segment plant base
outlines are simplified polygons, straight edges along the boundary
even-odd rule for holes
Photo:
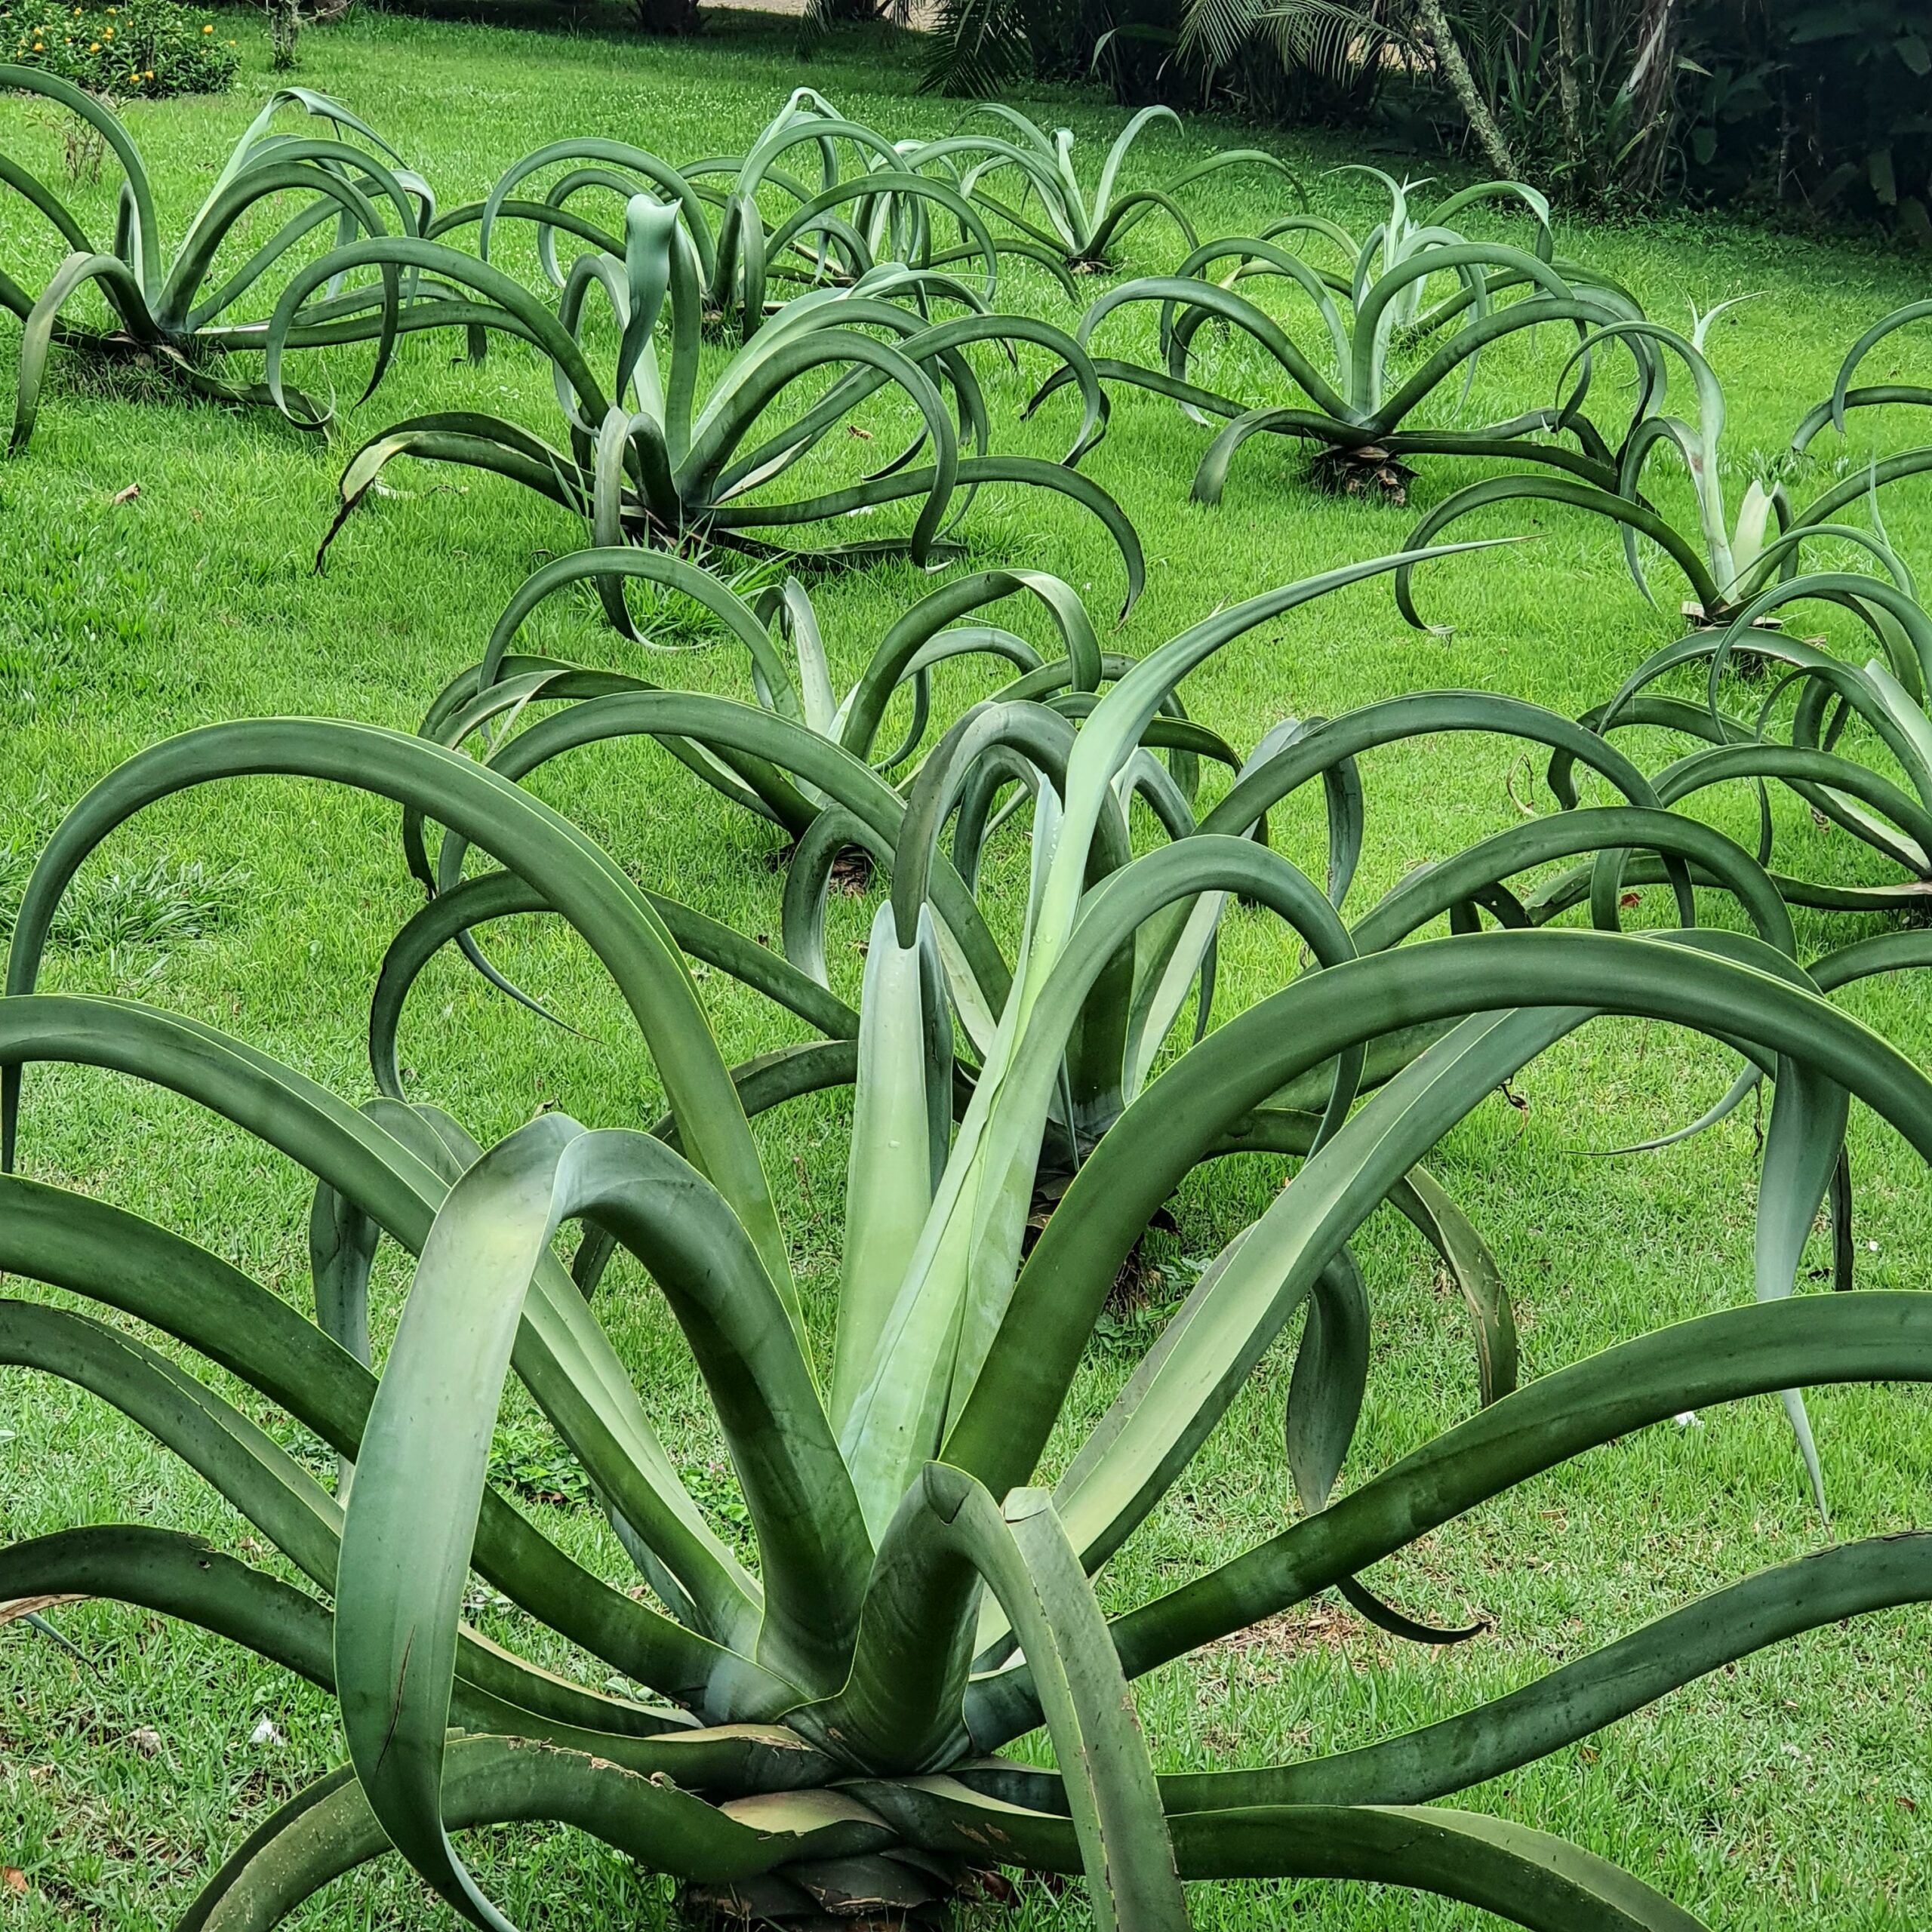
[[[863,897],[872,886],[875,867],[872,854],[865,847],[853,844],[842,847],[832,859],[829,877],[830,888],[848,898]],[[789,869],[798,851],[798,841],[792,841],[765,856],[768,869],[782,873]]]
[[[1371,444],[1350,448],[1330,447],[1315,459],[1310,470],[1310,479],[1321,488],[1345,497],[1372,497],[1398,507],[1407,504],[1407,488],[1418,472],[1381,445]]]
[[[678,1916],[694,1932],[943,1932],[952,1924],[952,1907],[955,1900],[1010,1903],[1018,1895],[1013,1882],[997,1872],[978,1870],[906,1847],[866,1856],[803,1863],[727,1885],[686,1885],[678,1895]]]

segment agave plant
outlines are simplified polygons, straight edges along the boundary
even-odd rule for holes
[[[1856,1095],[1932,1156],[1932,1082],[1824,998],[1790,956],[1783,903],[1748,852],[1654,804],[1621,755],[1571,721],[1479,694],[1391,701],[1284,746],[1216,808],[1236,823],[1358,751],[1420,731],[1500,728],[1577,752],[1634,801],[1524,826],[1407,881],[1350,932],[1315,884],[1257,842],[1202,830],[1092,877],[1140,737],[1181,678],[1229,639],[1385,559],[1221,612],[1151,654],[1094,703],[1035,801],[1026,950],[955,1128],[947,900],[917,873],[971,746],[1000,734],[1031,758],[1068,721],[1018,702],[969,714],[902,804],[880,786],[872,808],[900,853],[864,966],[842,1271],[827,1384],[746,1115],[770,1090],[720,1057],[668,921],[597,846],[504,777],[420,740],[346,723],[281,719],[207,727],[143,753],[100,783],[55,832],[23,898],[0,1012],[7,1142],[0,1266],[146,1320],[261,1392],[354,1464],[333,1495],[238,1407],[132,1334],[61,1303],[0,1302],[5,1359],[74,1381],[138,1418],[294,1559],[301,1589],[151,1524],[68,1530],[0,1552],[0,1597],[106,1595],[202,1623],[328,1687],[340,1703],[349,1761],[259,1825],[180,1922],[200,1932],[272,1926],[322,1884],[393,1849],[471,1924],[503,1926],[450,1834],[497,1820],[563,1820],[746,1917],[780,1923],[926,1910],[971,1864],[1085,1873],[1096,1924],[1158,1932],[1188,1924],[1183,1880],[1272,1875],[1389,1882],[1465,1900],[1528,1927],[1678,1932],[1696,1922],[1634,1877],[1543,1833],[1427,1801],[1539,1757],[1780,1635],[1932,1593],[1932,1537],[1887,1535],[1758,1574],[1444,1724],[1280,1767],[1158,1776],[1131,1691],[1142,1674],[1344,1580],[1490,1497],[1673,1412],[1806,1383],[1932,1380],[1932,1300],[1909,1293],[1792,1297],[1792,1279]],[[633,1012],[671,1109],[656,1134],[545,1114],[486,1151],[436,1107],[386,1098],[360,1109],[214,1029],[137,1003],[35,991],[48,926],[85,854],[147,803],[239,773],[328,779],[432,814],[504,869],[471,883],[560,912],[593,947]],[[1749,1046],[1777,1074],[1756,1233],[1758,1303],[1623,1343],[1497,1399],[1337,1500],[1331,1492],[1361,1415],[1371,1315],[1349,1241],[1447,1130],[1529,1060],[1598,1014],[1644,1015]],[[316,1324],[228,1263],[137,1216],[12,1174],[28,1062],[105,1064],[186,1094],[313,1174]],[[1318,964],[1174,1060],[1104,1135],[1023,1260],[1026,1201],[1062,1065],[1096,986],[1162,908],[1229,890],[1269,905],[1311,945]],[[1260,1145],[1306,1154],[1300,1171],[1211,1266],[1054,1490],[1030,1487],[1121,1257],[1176,1185],[1218,1152]],[[1263,1352],[1306,1307],[1285,1427],[1302,1515],[1253,1548],[1109,1620],[1090,1579],[1183,1474]],[[550,1252],[557,1232],[578,1222],[635,1254],[681,1324],[728,1442],[759,1549],[756,1575],[716,1535],[682,1485],[581,1287]],[[1759,933],[1484,931],[1395,943],[1551,856],[1635,846],[1724,879]],[[657,1601],[580,1567],[488,1486],[493,1419],[512,1367],[585,1466]],[[598,703],[862,792],[872,774],[791,720],[715,698],[634,691]],[[475,1638],[462,1620],[471,1566],[638,1690],[585,1690]],[[377,1373],[363,1309],[371,1254],[385,1234],[416,1257],[405,1309]],[[1434,1041],[1355,1108],[1365,1052],[1417,1029]],[[1057,1770],[991,1755],[1044,1724]]]
[[[781,958],[732,948],[733,971],[793,1013],[849,1038],[849,1011],[825,1003],[829,988],[823,934],[827,897],[835,882],[896,873],[898,847],[879,811],[882,796],[906,799],[931,755],[958,761],[943,821],[950,823],[952,865],[937,868],[943,930],[955,946],[954,996],[975,1045],[990,1043],[1014,971],[995,934],[995,905],[1007,882],[981,882],[989,838],[1036,793],[1104,686],[1128,674],[1134,660],[1102,650],[1097,629],[1072,586],[1044,573],[998,570],[964,576],[921,599],[894,620],[842,699],[835,694],[818,617],[804,587],[790,580],[747,601],[706,571],[675,557],[620,548],[582,552],[556,560],[532,577],[503,613],[480,663],[457,674],[429,708],[421,734],[454,749],[477,743],[491,768],[519,780],[562,753],[612,736],[651,736],[734,804],[773,823],[786,835]],[[642,583],[680,594],[712,614],[723,638],[747,653],[749,697],[769,714],[818,738],[840,782],[788,771],[739,746],[657,729],[650,718],[592,701],[657,687],[637,675],[582,667],[516,651],[522,628],[548,600],[583,585],[593,586],[617,629],[631,631],[626,591]],[[1223,896],[1211,895],[1192,912],[1143,934],[1130,965],[1123,1025],[1097,1023],[1053,1103],[1052,1151],[1035,1189],[1044,1205],[1146,1078],[1198,981],[1203,1024],[1213,995],[1214,935]],[[1121,782],[1121,810],[1137,795],[1171,838],[1192,832],[1204,759],[1240,776],[1243,760],[1222,737],[1189,718],[1177,693],[1167,695]],[[986,703],[1022,707],[1036,728],[1017,744],[981,731],[959,744],[956,719],[934,740],[934,674],[950,661],[987,658],[1014,674]],[[452,930],[475,963],[513,995],[467,937],[461,905],[429,908],[384,979],[378,1061],[392,1065],[395,1026],[414,974]],[[459,891],[467,841],[448,833],[432,857],[418,815],[404,824],[409,867],[434,896]],[[1060,648],[1048,656],[992,616],[1016,598],[1044,614]],[[1124,817],[1109,821],[1094,870],[1116,869],[1131,856]],[[590,709],[520,733],[512,729],[554,703]],[[896,743],[881,737],[897,703],[910,715]],[[1334,888],[1345,888],[1353,855],[1338,849]],[[921,879],[934,870],[923,851],[911,860]],[[1113,1001],[1127,982],[1109,979],[1104,995]],[[1294,736],[1292,720],[1269,743]]]
[[[1038,573],[995,572],[952,583],[897,620],[843,701],[835,703],[815,612],[796,583],[768,589],[754,608],[681,559],[619,550],[578,553],[545,567],[511,602],[480,663],[454,678],[432,707],[422,734],[454,749],[482,737],[491,768],[519,780],[577,748],[638,735],[652,737],[724,795],[789,832],[780,956],[718,927],[697,908],[653,898],[681,946],[825,1035],[823,1045],[765,1057],[743,1072],[768,1100],[851,1076],[857,1016],[832,994],[823,937],[826,898],[835,877],[850,891],[877,865],[897,894],[903,841],[888,837],[877,778],[915,759],[931,725],[930,672],[946,660],[978,654],[1004,660],[1021,674],[943,739],[936,754],[956,760],[932,828],[952,822],[951,868],[935,862],[921,835],[909,851],[916,889],[934,895],[955,1004],[974,1051],[986,1051],[1016,974],[994,931],[1007,881],[982,881],[988,844],[1017,806],[1054,785],[1064,740],[1041,720],[1010,736],[986,727],[995,715],[1029,716],[1039,704],[1075,720],[1093,709],[1100,685],[1128,675],[1134,661],[1106,653],[1072,587]],[[1339,907],[1355,873],[1364,829],[1356,749],[1434,728],[1549,731],[1544,715],[1457,696],[1416,698],[1329,722],[1284,720],[1247,760],[1192,719],[1169,692],[1115,787],[1122,807],[1138,794],[1171,838],[1197,832],[1201,762],[1220,763],[1235,780],[1235,796],[1208,822],[1217,836],[1266,837],[1269,774],[1285,769],[1296,786],[1319,777],[1330,820],[1327,896]],[[654,709],[595,701],[657,688],[635,675],[512,654],[521,628],[548,598],[586,582],[595,586],[620,629],[628,623],[623,590],[641,581],[674,591],[709,611],[750,658],[752,694],[763,708],[824,738],[827,749],[798,783],[735,740],[672,732]],[[1211,893],[1153,919],[1094,990],[1056,1090],[1033,1181],[1029,1228],[1052,1213],[1078,1167],[1173,1045],[1191,992],[1196,1038],[1206,1029],[1214,997],[1217,938],[1226,894]],[[502,875],[462,883],[467,841],[448,832],[432,860],[420,814],[404,819],[409,868],[432,896],[385,961],[371,1018],[371,1060],[385,1094],[403,1097],[397,1043],[403,1010],[419,973],[451,938],[491,983],[547,1017],[555,1017],[496,971],[474,940],[472,926],[537,906]],[[1496,1266],[1477,1232],[1420,1168],[1391,1200],[1434,1248],[1475,1318],[1484,1399],[1510,1386],[1515,1329]],[[1607,889],[1588,863],[1521,902],[1497,888],[1482,902],[1518,924],[1540,924]],[[1049,660],[1004,626],[957,621],[1024,593],[1048,614],[1064,651]],[[1475,1634],[1415,1624],[1352,1581],[1343,1592],[1366,1617],[1398,1634],[1441,1641]],[[1089,861],[1090,884],[1128,860],[1125,819],[1106,828]],[[894,692],[908,687],[912,697],[909,728],[890,755],[873,756]],[[1363,1072],[1371,1084],[1388,1078],[1418,1046],[1411,1034],[1383,1048]],[[1620,760],[1604,770],[1632,801],[1654,804],[1644,783]],[[551,702],[581,706],[519,737],[502,733]],[[1552,851],[1577,829],[1607,823],[1587,814],[1567,821]],[[1574,761],[1579,737],[1567,727],[1554,740]],[[1311,1112],[1289,1137],[1296,1152],[1318,1117]],[[1361,931],[1395,936],[1380,909]],[[1281,755],[1318,736],[1321,756]],[[1654,876],[1680,881],[1682,867],[1668,858]],[[955,1089],[969,1091],[974,1075],[955,1067]],[[1793,1411],[1819,1483],[1802,1413]]]
[[[1105,293],[1089,308],[1077,331],[1083,346],[1113,312],[1140,302],[1160,303],[1159,368],[1110,358],[1096,362],[1101,377],[1174,398],[1195,423],[1226,419],[1198,466],[1192,492],[1196,501],[1218,503],[1235,454],[1256,434],[1290,435],[1320,446],[1312,475],[1323,485],[1352,495],[1367,490],[1401,503],[1414,472],[1407,458],[1426,453],[1532,460],[1604,487],[1617,475],[1611,451],[1583,411],[1589,362],[1566,402],[1474,429],[1413,425],[1410,420],[1461,372],[1466,397],[1481,352],[1497,340],[1551,322],[1584,331],[1635,315],[1635,306],[1622,291],[1551,260],[1546,205],[1536,191],[1515,183],[1486,183],[1448,199],[1426,223],[1411,220],[1404,188],[1383,175],[1394,195],[1392,215],[1358,243],[1324,217],[1291,214],[1257,236],[1217,240],[1195,248],[1172,275],[1131,280]],[[1210,323],[1238,329],[1277,368],[1301,400],[1247,402],[1192,380],[1192,361]],[[1536,252],[1466,238],[1446,223],[1477,200],[1501,195],[1521,199],[1538,221]],[[1319,325],[1321,348],[1311,354],[1285,325],[1241,290],[1264,281],[1281,281]],[[1352,265],[1347,276],[1314,267],[1279,238],[1306,232],[1334,242]],[[1564,432],[1577,438],[1577,450],[1539,438]]]
[[[1815,813],[1909,875],[1904,881],[1873,884],[1771,874],[1788,902],[1833,912],[1921,912],[1932,888],[1932,724],[1924,709],[1932,671],[1932,617],[1918,601],[1910,573],[1884,545],[1866,540],[1891,571],[1890,579],[1843,571],[1807,574],[1778,580],[1740,609],[1724,627],[1700,629],[1647,657],[1607,703],[1586,715],[1585,722],[1602,735],[1635,727],[1663,728],[1703,743],[1658,772],[1653,780],[1660,803],[1672,808],[1718,785],[1743,780],[1786,786]],[[1808,599],[1848,608],[1865,627],[1878,654],[1861,666],[1774,629],[1780,614]],[[1775,673],[1775,682],[1758,685],[1755,710],[1740,715],[1724,702],[1740,688],[1723,676],[1730,665]],[[1854,724],[1862,725],[1904,780],[1901,785],[1847,753],[1845,737]],[[1703,703],[1659,691],[1660,683],[1688,667],[1706,673]],[[1554,754],[1549,778],[1559,801],[1574,803],[1567,756]],[[1764,805],[1758,855],[1770,864],[1774,825]],[[1795,686],[1798,700],[1775,737],[1772,731],[1781,700]],[[1551,888],[1546,900],[1552,909],[1574,895],[1576,881]]]
[[[1254,149],[1223,150],[1180,171],[1159,187],[1121,189],[1118,178],[1131,146],[1151,124],[1163,117],[1180,126],[1180,117],[1169,107],[1155,105],[1136,112],[1111,146],[1091,192],[1082,186],[1074,158],[1074,136],[1064,128],[1052,136],[1019,111],[998,103],[983,103],[971,113],[997,116],[1013,132],[964,131],[905,150],[906,165],[919,172],[938,165],[957,175],[961,192],[977,206],[1017,230],[1022,240],[1002,242],[1001,250],[1024,255],[1060,276],[1100,273],[1110,267],[1115,248],[1132,230],[1157,214],[1166,216],[1192,249],[1198,238],[1177,195],[1190,184],[1231,166],[1268,169],[1306,198],[1292,171],[1277,157]]]
[[[583,212],[586,197],[616,195],[622,203],[640,191],[680,207],[693,245],[707,324],[732,319],[747,340],[771,312],[777,285],[847,286],[888,262],[929,272],[961,264],[978,266],[980,298],[990,303],[996,292],[999,252],[1016,253],[1015,245],[997,239],[980,214],[949,181],[912,173],[903,150],[880,133],[843,115],[814,89],[797,89],[745,154],[674,165],[641,148],[608,139],[580,137],[549,143],[511,165],[484,201],[452,210],[435,225],[435,238],[474,223],[486,257],[498,223],[508,217],[532,223],[542,270],[560,291],[568,279],[556,251],[560,232],[621,256],[622,240]],[[529,185],[558,168],[540,200],[530,198]],[[792,159],[802,149],[808,168],[801,175]],[[768,216],[760,196],[777,206]]]
[[[1623,341],[1635,351],[1641,386],[1632,424],[1618,452],[1611,483],[1528,475],[1487,478],[1447,497],[1418,525],[1414,540],[1419,546],[1469,513],[1502,501],[1549,501],[1591,512],[1620,525],[1629,571],[1647,601],[1654,603],[1639,546],[1646,539],[1661,549],[1681,572],[1690,592],[1683,614],[1722,627],[1778,579],[1795,571],[1802,544],[1820,540],[1847,540],[1871,548],[1870,534],[1837,522],[1838,512],[1890,481],[1932,469],[1932,447],[1900,452],[1838,482],[1801,507],[1794,507],[1784,480],[1767,472],[1753,475],[1732,516],[1725,503],[1725,406],[1721,383],[1703,351],[1709,324],[1731,303],[1725,303],[1694,318],[1689,336],[1648,321],[1622,321],[1593,331],[1578,352],[1580,361]],[[1653,458],[1666,448],[1676,454],[1687,472],[1695,505],[1695,528],[1674,519],[1644,497],[1642,485]],[[1668,411],[1668,375],[1672,358],[1689,374],[1697,401],[1694,422]],[[1411,622],[1420,626],[1406,571],[1397,577],[1398,599]]]
[[[305,237],[333,223],[338,243],[361,235],[417,235],[435,211],[429,189],[374,132],[339,102],[302,87],[278,89],[237,143],[171,255],[165,251],[146,169],[128,131],[109,105],[60,76],[30,67],[0,64],[0,88],[36,94],[71,111],[112,152],[123,171],[114,239],[100,248],[60,192],[14,159],[0,154],[0,182],[21,197],[59,235],[70,251],[37,295],[0,269],[0,301],[23,321],[12,445],[17,451],[31,436],[50,351],[54,344],[94,355],[143,357],[163,363],[198,393],[231,401],[268,403],[267,387],[229,374],[223,358],[266,347],[266,319],[242,320],[236,310]],[[321,295],[291,315],[282,335],[287,347],[304,348],[376,338],[383,328],[381,291],[350,288],[332,276]],[[211,287],[217,255],[259,203],[291,194],[301,203],[236,271]],[[75,325],[66,313],[77,292],[91,285],[100,291],[113,320],[107,331]],[[331,138],[272,132],[275,115],[288,106],[331,124]],[[291,391],[283,405],[293,421],[316,427],[326,413],[310,399]],[[358,134],[380,152],[351,145],[344,134]]]
[[[340,479],[341,507],[322,547],[397,456],[471,465],[504,475],[586,517],[598,544],[706,542],[757,552],[767,548],[752,532],[852,515],[910,498],[921,505],[909,537],[847,543],[816,552],[821,559],[905,555],[924,562],[980,485],[1019,483],[1058,491],[1094,512],[1121,552],[1131,606],[1142,581],[1142,557],[1132,526],[1110,495],[1071,466],[1104,431],[1105,398],[1081,350],[1063,332],[1027,318],[971,312],[946,323],[929,324],[895,300],[933,282],[920,272],[890,266],[872,269],[850,287],[817,289],[795,297],[701,388],[702,296],[697,249],[677,208],[639,193],[626,203],[623,254],[581,254],[570,269],[557,313],[500,269],[438,242],[412,236],[365,239],[333,251],[299,273],[284,295],[269,328],[267,380],[278,392],[281,352],[309,289],[356,267],[382,269],[390,321],[375,366],[379,380],[402,326],[456,325],[527,340],[549,355],[569,447],[559,448],[506,420],[473,411],[441,411],[392,425],[355,453]],[[990,423],[965,347],[980,340],[1038,344],[1072,365],[1085,402],[1084,418],[1066,464],[986,454]],[[897,457],[857,482],[775,503],[759,493],[818,448],[869,396],[890,385],[916,411],[922,427]],[[593,297],[601,291],[619,332],[614,381],[607,390],[589,360]],[[396,294],[405,272],[470,294],[428,295],[398,314]],[[795,384],[821,377],[800,413],[772,429],[768,414]],[[660,357],[660,323],[669,334],[668,355]]]

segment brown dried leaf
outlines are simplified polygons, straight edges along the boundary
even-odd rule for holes
[[[43,1614],[48,1610],[88,1600],[85,1596],[73,1595],[52,1595],[26,1598],[0,1603],[0,1626],[30,1616]]]

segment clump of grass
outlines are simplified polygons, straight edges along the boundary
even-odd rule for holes
[[[197,860],[177,861],[159,856],[145,863],[77,881],[53,928],[54,943],[75,953],[101,954],[128,946],[163,947],[208,937],[232,918],[252,876],[242,868],[211,869]],[[34,860],[31,854],[11,843],[0,848],[0,933],[9,937]]]

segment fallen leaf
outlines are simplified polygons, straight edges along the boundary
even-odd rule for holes
[[[1909,1813],[1916,1813],[1918,1808],[1917,1802],[1907,1795],[1900,1794],[1894,1796],[1894,1804]]]
[[[158,1755],[162,1749],[162,1740],[158,1732],[150,1727],[143,1727],[137,1729],[130,1734],[129,1742],[140,1754],[146,1757],[152,1757]]]
[[[110,500],[115,506],[124,504],[139,497],[141,494],[140,484],[134,482],[116,494]]]
[[[1630,891],[1623,894],[1618,901],[1620,908],[1626,909],[1635,908],[1641,904],[1641,896],[1638,892]]]
[[[72,1595],[48,1595],[0,1602],[0,1625],[43,1613],[47,1610],[88,1600],[85,1596]]]
[[[269,1745],[280,1746],[286,1743],[285,1739],[270,1719],[263,1718],[251,1735],[250,1744],[258,1746]]]
[[[875,440],[873,433],[856,425],[848,425],[848,434],[854,438],[869,441]]]
[[[16,1894],[24,1894],[29,1889],[27,1879],[24,1872],[18,1868],[10,1866],[0,1867],[0,1883],[4,1883],[7,1889]]]

